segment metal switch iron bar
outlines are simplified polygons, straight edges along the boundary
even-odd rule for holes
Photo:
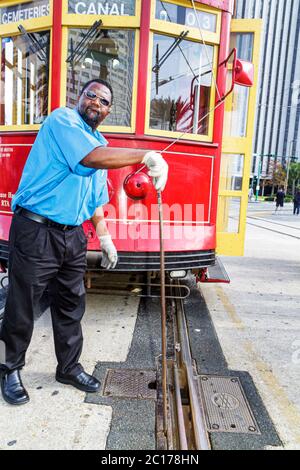
[[[164,257],[163,228],[163,213],[161,191],[157,191],[158,206],[159,212],[159,226],[160,248],[160,263],[161,285],[161,324],[162,346],[162,382],[163,404],[163,427],[164,435],[167,436],[167,425],[168,409],[167,386],[167,356],[166,333],[166,309],[165,286],[165,280]]]

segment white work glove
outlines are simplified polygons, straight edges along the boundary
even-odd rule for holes
[[[154,151],[151,151],[146,153],[142,161],[142,163],[146,165],[149,170],[149,175],[153,178],[153,182],[155,187],[157,191],[163,191],[165,187],[167,181],[168,173],[168,165],[161,155],[161,154]]]
[[[115,268],[118,260],[118,256],[117,251],[111,237],[111,235],[106,235],[98,236],[101,244],[102,255],[101,266],[107,269],[114,268]]]

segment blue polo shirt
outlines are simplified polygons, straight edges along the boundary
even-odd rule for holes
[[[72,225],[79,225],[93,215],[96,208],[108,202],[107,179],[107,170],[98,170],[85,167],[79,163],[84,157],[97,147],[107,145],[106,139],[97,131],[93,132],[92,128],[83,120],[76,109],[58,108],[50,114],[41,127],[26,162],[18,189],[12,200],[12,210],[14,211],[17,205],[44,216],[58,223]]]

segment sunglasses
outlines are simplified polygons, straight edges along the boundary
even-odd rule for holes
[[[85,96],[89,99],[93,101],[95,101],[97,99],[99,100],[100,104],[106,107],[110,106],[110,102],[104,98],[100,97],[93,92],[91,91],[84,91]]]

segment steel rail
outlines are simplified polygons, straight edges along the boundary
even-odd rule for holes
[[[274,225],[281,226],[288,228],[289,228],[300,231],[300,227],[297,227],[285,224],[272,220],[267,219],[260,217],[253,216],[247,215],[247,218],[256,220],[269,223]]]
[[[166,305],[165,280],[165,254],[164,250],[163,211],[161,191],[157,191],[157,195],[159,214],[159,228],[160,250],[160,264],[161,286],[161,326],[162,368],[162,379],[163,401],[163,429],[166,436],[167,436],[167,427],[168,405],[167,380],[167,328]]]
[[[190,401],[195,442],[197,450],[210,450],[211,446],[206,428],[205,416],[201,397],[197,388],[189,342],[189,338],[183,303],[182,300],[177,300],[176,307],[177,320],[182,362],[185,368]]]
[[[176,399],[176,406],[178,426],[178,430],[180,446],[180,450],[189,450],[188,445],[186,432],[185,427],[183,410],[180,389],[179,376],[178,367],[175,365],[173,370],[174,374],[175,395]]]
[[[284,232],[260,225],[250,222],[247,221],[247,224],[250,225],[269,231],[271,231],[271,232],[286,236],[296,239],[300,240],[300,237],[295,235],[294,235]]]

